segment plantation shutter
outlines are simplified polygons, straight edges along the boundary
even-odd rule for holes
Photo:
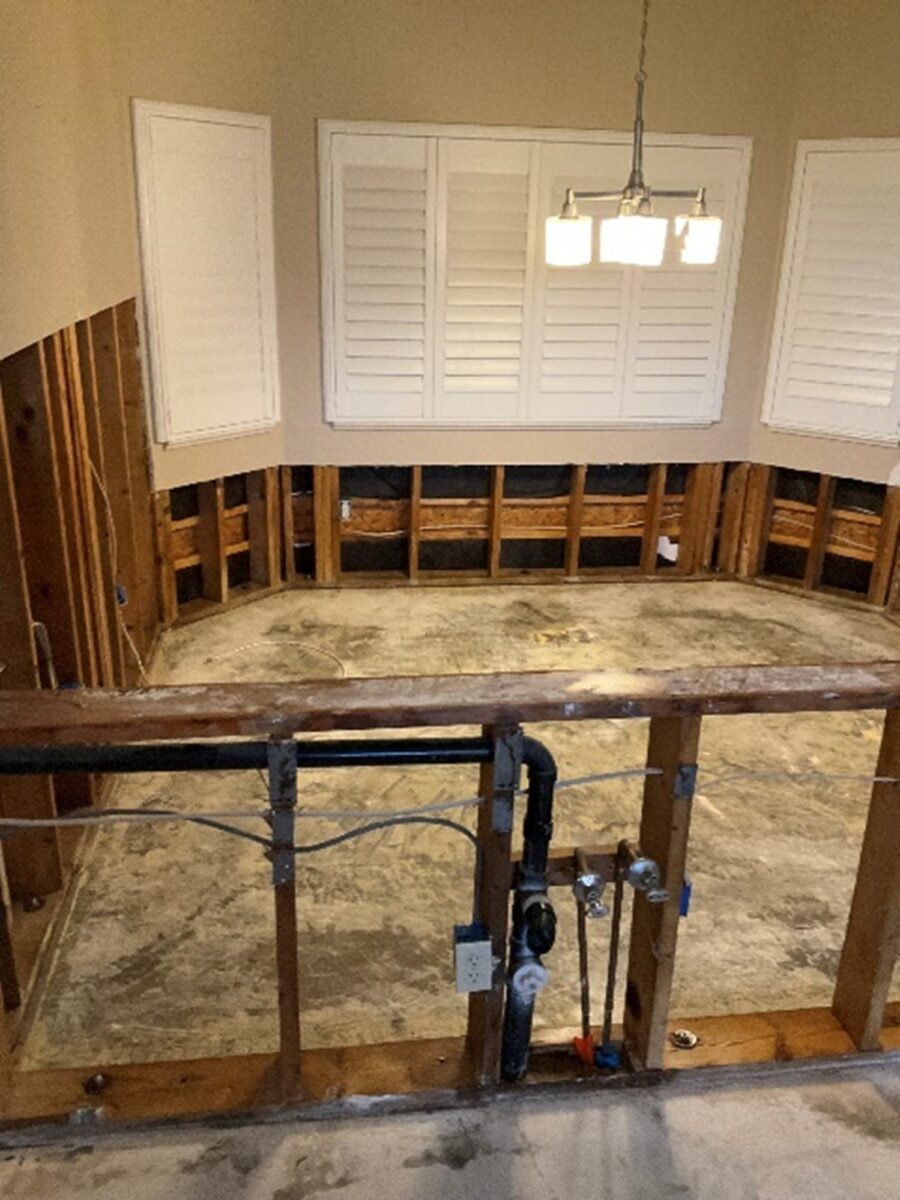
[[[900,141],[865,142],[800,143],[770,363],[767,420],[777,427],[896,442],[900,425],[900,384],[897,377],[900,348]]]
[[[719,417],[726,362],[736,258],[732,248],[738,225],[742,172],[741,153],[736,150],[662,146],[652,150],[653,183],[660,190],[680,190],[701,182],[706,186],[709,211],[723,218],[722,240],[716,264],[707,266],[682,263],[671,221],[663,262],[657,269],[630,269],[632,276],[622,414],[639,420],[706,421]],[[659,198],[654,201],[655,215],[672,218],[690,211],[690,200]]]
[[[341,134],[332,137],[332,244],[334,351],[332,368],[333,419],[371,422],[422,419],[428,410],[432,347],[434,191],[430,140],[423,137],[351,135]]]
[[[268,117],[139,100],[133,106],[141,256],[154,428],[158,442],[176,444],[233,436],[273,426],[280,417],[272,219],[270,129]]]
[[[627,300],[631,273],[620,265],[598,263],[599,220],[594,219],[592,263],[581,267],[553,267],[545,264],[542,223],[535,282],[536,287],[532,379],[527,411],[530,418],[540,423],[599,422],[618,417],[621,404],[621,384],[625,367]],[[545,216],[559,213],[567,186],[577,190],[612,191],[620,188],[629,168],[629,152],[626,146],[588,146],[577,144],[545,144],[541,156],[540,212]],[[597,217],[601,206],[584,204],[582,213]],[[605,205],[602,215],[612,215],[615,209]]]
[[[534,225],[536,209],[531,197],[533,147],[522,141],[441,139],[438,144],[438,187],[435,417],[439,418],[508,421],[522,416],[527,385],[528,300],[534,261]]]
[[[730,139],[647,138],[647,164],[660,188],[706,184],[712,211],[724,218],[720,259],[714,267],[681,265],[672,233],[664,267],[638,269],[597,262],[600,220],[615,213],[615,203],[584,205],[594,219],[592,263],[577,268],[553,268],[544,264],[544,220],[560,209],[565,189],[618,192],[630,168],[630,139],[621,135],[546,135],[526,131],[323,122],[320,127],[324,381],[326,417],[337,425],[567,426],[707,424],[719,418],[741,239],[750,147]],[[659,202],[660,214],[675,215],[689,208],[689,201]]]

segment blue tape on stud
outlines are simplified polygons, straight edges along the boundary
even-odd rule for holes
[[[692,895],[692,881],[689,876],[686,876],[683,882],[681,892],[679,910],[679,916],[683,918],[687,917],[689,912]]]

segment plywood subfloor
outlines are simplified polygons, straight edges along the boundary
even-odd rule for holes
[[[900,657],[900,631],[875,616],[741,584],[700,584],[288,592],[168,633],[154,671],[158,683],[292,679],[340,674],[368,676],[546,668],[592,669],[737,663],[795,663]],[[23,1050],[25,1066],[48,1066],[240,1053],[275,1047],[272,911],[268,864],[255,846],[195,827],[141,825],[96,832]],[[868,793],[863,779],[822,780],[819,772],[866,777],[874,768],[882,720],[878,713],[714,718],[705,720],[691,859],[694,903],[682,931],[674,1010],[684,1016],[828,1004],[849,903]],[[458,1033],[464,1027],[465,1001],[452,991],[451,926],[471,916],[471,848],[464,838],[440,831],[407,826],[300,859],[300,913],[304,1041],[317,1046]],[[300,780],[302,808],[370,812],[474,795],[474,767],[311,771]],[[647,724],[641,720],[532,726],[554,752],[563,778],[643,765]],[[259,776],[248,775],[142,776],[121,781],[114,802],[211,812],[262,807],[266,794]],[[639,779],[561,789],[556,814],[557,845],[635,837],[642,789]],[[556,893],[562,923],[558,943],[548,960],[553,982],[538,1002],[539,1023],[560,1028],[579,1021],[573,907],[566,893]],[[595,994],[601,998],[606,922],[591,926]],[[349,827],[345,819],[304,821],[300,836],[312,842]],[[783,771],[810,773],[812,779],[784,779]]]

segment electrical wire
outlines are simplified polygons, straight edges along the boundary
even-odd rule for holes
[[[269,849],[272,843],[269,838],[236,828],[222,821],[197,813],[187,813],[161,809],[144,809],[118,808],[95,811],[77,810],[71,814],[54,818],[0,818],[0,829],[47,828],[59,828],[72,825],[85,826],[107,824],[156,823],[167,821],[191,823],[207,827],[251,841]],[[267,817],[265,812],[221,814],[236,819]]]
[[[330,848],[354,839],[380,830],[403,825],[430,825],[446,828],[465,836],[478,850],[479,844],[476,834],[464,825],[442,817],[414,816],[400,816],[389,819],[371,822],[322,841],[294,847],[294,853],[299,855],[313,853]]]
[[[88,458],[89,467],[96,486],[103,500],[107,521],[113,579],[117,582],[119,572],[118,541],[111,501],[102,479],[92,459]],[[114,601],[116,616],[124,639],[128,645],[139,671],[139,678],[142,683],[149,684],[149,679],[143,659],[126,624],[116,595]]]

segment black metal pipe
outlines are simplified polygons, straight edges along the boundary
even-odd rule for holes
[[[552,830],[554,791],[557,778],[557,768],[552,755],[542,743],[531,737],[524,737],[522,762],[529,773],[522,858],[514,897],[507,991],[501,1054],[501,1072],[504,1079],[510,1081],[522,1079],[527,1070],[536,995],[546,974],[540,957],[551,949],[555,938],[555,914],[547,896],[547,863]]]
[[[175,772],[266,769],[268,765],[268,742],[253,742],[136,744],[132,745],[0,747],[0,775],[53,774],[65,772],[110,773]],[[488,737],[452,738],[345,739],[326,742],[296,742],[299,769],[364,766],[484,764],[493,758],[493,743]]]

